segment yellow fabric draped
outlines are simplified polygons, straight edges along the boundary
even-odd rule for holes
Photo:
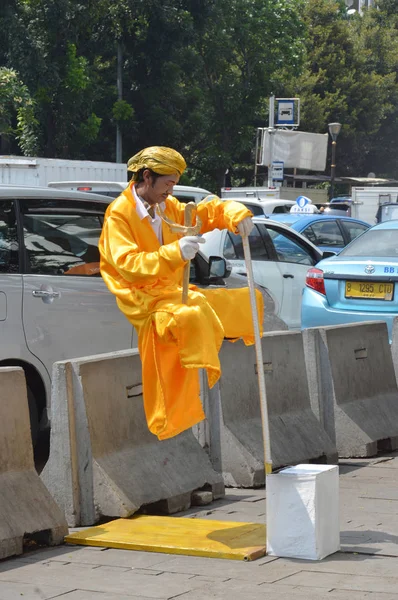
[[[129,159],[127,166],[127,170],[133,172],[133,181],[136,180],[136,173],[142,169],[147,168],[161,175],[169,175],[173,173],[178,174],[180,177],[186,168],[186,162],[182,155],[175,150],[171,148],[159,146],[154,146],[145,148]]]
[[[101,274],[110,291],[115,295],[120,309],[137,330],[139,349],[142,363],[144,406],[149,430],[161,439],[172,437],[194,425],[204,418],[200,397],[198,368],[206,369],[210,386],[214,385],[221,373],[218,354],[224,338],[235,340],[241,336],[248,345],[254,343],[254,337],[248,289],[201,289],[191,285],[187,305],[181,304],[183,270],[185,263],[180,252],[177,234],[171,233],[167,224],[162,223],[163,246],[159,242],[147,218],[140,219],[136,211],[136,204],[129,186],[107,209],[99,246],[101,257]],[[216,200],[198,204],[198,215],[202,222],[202,233],[217,228],[227,228],[236,233],[239,221],[252,214],[241,203]],[[165,214],[174,222],[183,224],[185,206],[170,195],[166,201]],[[259,320],[262,324],[263,306],[262,295],[257,293]]]

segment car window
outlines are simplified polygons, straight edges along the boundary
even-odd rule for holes
[[[290,213],[291,205],[287,204],[285,205],[275,206],[272,212],[276,214],[279,214]]]
[[[10,200],[0,201],[0,273],[19,273],[19,268],[18,237],[15,210],[13,201]]]
[[[228,232],[225,239],[224,244],[223,256],[227,259],[233,260],[234,259],[244,260],[244,256],[242,240],[240,235],[235,234]],[[254,260],[269,260],[269,255],[262,236],[257,225],[255,225],[252,230],[249,236],[249,241],[251,252],[251,258]]]
[[[376,258],[388,258],[392,257],[396,258],[398,256],[397,233],[397,229],[368,229],[365,234],[356,238],[351,244],[347,246],[339,253],[339,257],[344,255],[345,256],[365,257],[369,260]]]
[[[98,242],[102,227],[104,213],[107,207],[105,204],[92,202],[80,202],[41,200],[35,200],[31,201],[25,200],[21,202],[21,207],[23,226],[25,269],[27,273],[54,275],[63,275],[100,276]]]
[[[356,238],[359,235],[368,229],[368,227],[359,223],[351,222],[346,220],[342,220],[342,224],[348,236],[350,242]]]
[[[311,225],[301,232],[304,235],[313,243],[318,246],[332,246],[343,247],[345,244],[340,228],[335,220],[329,220],[325,221],[314,221]]]
[[[264,216],[264,212],[262,207],[257,205],[252,204],[243,202],[240,202],[243,204],[252,212],[253,216]]]
[[[194,196],[184,195],[177,193],[173,192],[172,195],[174,197],[182,203],[187,203],[191,202],[196,203],[196,197]]]
[[[283,262],[296,263],[313,266],[320,258],[315,259],[310,249],[305,246],[305,244],[282,231],[267,225],[267,230],[271,238],[279,261]]]

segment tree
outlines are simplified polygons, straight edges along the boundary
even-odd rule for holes
[[[41,154],[47,156],[76,158],[83,155],[81,151],[82,131],[86,134],[89,127],[93,138],[98,121],[93,106],[96,90],[96,73],[89,61],[77,47],[85,45],[80,41],[91,34],[91,18],[96,15],[96,3],[92,1],[81,3],[71,0],[15,0],[16,11],[10,23],[8,39],[8,61],[11,66],[18,70],[36,102],[41,134],[39,140]]]
[[[301,129],[316,132],[326,132],[328,122],[340,121],[343,126],[338,141],[338,174],[343,175],[365,175],[375,167],[374,157],[382,144],[381,136],[384,128],[394,114],[397,96],[397,83],[398,51],[396,29],[385,20],[382,24],[378,22],[382,17],[374,9],[352,18],[347,18],[345,6],[340,3],[327,0],[308,0],[304,15],[308,30],[308,37],[306,45],[306,59],[304,72],[284,88],[287,95],[293,94],[301,97]]]
[[[7,18],[6,51],[1,55],[7,66],[18,71],[35,101],[40,132],[39,141],[40,152],[46,156],[113,160],[114,156],[116,122],[124,133],[124,160],[145,145],[158,144],[174,146],[183,152],[191,166],[187,173],[187,180],[214,187],[221,185],[225,168],[234,164],[252,163],[253,143],[256,125],[263,124],[267,116],[266,97],[279,86],[284,76],[289,77],[300,68],[303,47],[302,40],[304,31],[300,15],[303,0],[86,0],[6,0],[16,10],[9,10]],[[123,50],[123,98],[118,98],[116,86],[117,46]],[[0,30],[4,22],[0,16]]]

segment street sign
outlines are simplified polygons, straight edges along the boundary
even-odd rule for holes
[[[284,175],[284,162],[282,161],[273,161],[272,164],[272,180],[275,181],[283,181]]]
[[[294,105],[294,99],[279,99],[278,102],[277,116],[277,120],[276,125],[288,125],[292,126],[295,124]]]

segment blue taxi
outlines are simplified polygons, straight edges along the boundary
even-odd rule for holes
[[[371,227],[369,223],[346,216],[326,215],[322,213],[307,214],[295,213],[282,214],[272,215],[272,219],[276,221],[282,222],[306,237],[315,245],[319,247],[322,252],[331,251],[337,254],[348,244],[361,234]]]
[[[391,342],[393,320],[398,314],[398,219],[381,223],[369,229],[346,247],[337,255],[321,260],[315,267],[308,269],[302,300],[302,328],[353,323],[362,321],[383,320],[387,323]]]

